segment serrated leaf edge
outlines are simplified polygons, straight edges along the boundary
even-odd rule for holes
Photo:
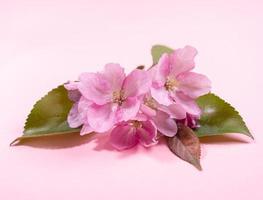
[[[209,93],[209,94],[214,96],[215,97],[219,100],[223,102],[231,108],[233,109],[233,112],[239,116],[241,120],[241,122],[247,130],[246,134],[244,133],[238,133],[241,134],[245,135],[253,139],[254,141],[254,138],[247,126],[243,118],[237,110],[229,103],[223,99],[221,98],[217,95],[213,93]],[[200,137],[205,137],[210,135],[199,135],[201,136],[197,136]],[[235,132],[227,132],[230,133],[237,133]],[[214,134],[210,136],[214,136],[217,134]],[[201,95],[200,99],[202,97]]]
[[[19,144],[22,140],[34,138],[45,137],[52,136],[56,136],[71,133],[79,133],[80,129],[75,129],[75,130],[59,132],[55,133],[49,133],[38,135],[23,135],[19,137],[18,137],[10,143],[10,146],[13,146]],[[29,122],[28,121],[32,112],[35,108],[42,100],[48,96],[54,91],[60,88],[60,87],[64,87],[64,84],[62,84],[51,90],[45,95],[38,100],[36,102],[33,106],[31,110],[27,116],[25,123],[23,127],[23,134],[25,134],[25,129],[26,129]]]
[[[60,87],[64,87],[64,84],[63,84],[61,85],[60,85],[55,88],[54,88],[51,90],[45,95],[38,100],[36,102],[33,106],[31,110],[27,116],[23,129],[23,134],[25,133],[25,129],[26,129],[29,122],[28,121],[32,112],[39,103],[45,98],[51,94],[49,93],[51,93],[56,90],[60,88]]]

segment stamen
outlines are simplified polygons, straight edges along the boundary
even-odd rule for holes
[[[144,100],[144,104],[152,109],[156,110],[157,108],[157,102],[153,99],[155,98],[149,97]]]
[[[125,99],[124,98],[124,93],[121,89],[121,91],[114,91],[112,95],[113,100],[112,98],[113,103],[118,103],[116,104],[121,105]]]
[[[166,81],[165,86],[166,90],[171,91],[172,91],[176,88],[177,88],[179,84],[177,80],[173,78],[169,78],[169,76]]]
[[[141,128],[142,127],[142,123],[136,120],[135,120],[131,122],[132,123],[130,124],[136,128]]]

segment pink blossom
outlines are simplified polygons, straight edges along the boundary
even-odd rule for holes
[[[151,76],[153,81],[152,83],[151,92],[152,97],[156,100],[161,104],[166,106],[170,106],[175,102],[179,104],[184,108],[187,113],[198,116],[201,112],[199,108],[196,104],[194,100],[200,96],[205,94],[209,92],[211,87],[210,80],[206,76],[193,72],[189,72],[195,67],[194,58],[197,53],[196,49],[189,46],[187,46],[182,49],[176,49],[173,53],[169,54],[163,54],[158,63],[150,71]]]
[[[77,82],[70,82],[64,86],[69,92],[69,97],[74,103],[74,104],[68,116],[68,122],[71,128],[75,128],[82,127],[81,134],[86,134],[92,132],[104,133],[111,130],[111,142],[113,146],[120,150],[130,148],[139,143],[147,147],[157,143],[157,130],[162,134],[169,137],[173,137],[177,132],[177,122],[184,123],[194,128],[197,127],[197,119],[200,117],[201,111],[195,101],[196,98],[209,92],[211,83],[206,76],[192,72],[190,72],[194,67],[194,58],[198,52],[193,47],[187,46],[182,49],[177,49],[171,54],[163,54],[157,65],[147,71],[136,69],[126,76],[123,68],[117,64],[107,64],[102,72],[96,73],[85,73],[81,74]]]
[[[68,95],[70,100],[74,102],[74,103],[68,115],[68,119],[67,120],[71,128],[78,128],[82,126],[82,128],[80,132],[81,135],[90,133],[94,131],[95,130],[91,128],[87,120],[88,115],[87,114],[87,109],[88,111],[90,104],[91,106],[91,102],[81,96],[81,94],[78,89],[78,82],[71,82],[66,84],[65,83],[65,87],[68,91]]]
[[[113,128],[116,123],[129,120],[135,117],[139,111],[140,105],[144,95],[149,91],[151,83],[150,77],[148,76],[147,72],[138,69],[134,70],[126,76],[123,69],[120,65],[116,64],[107,64],[105,67],[103,72],[97,73],[84,73],[80,75],[79,80],[78,89],[83,97],[90,103],[88,107],[85,111],[87,116],[84,120],[85,120],[85,124],[89,124],[92,130],[99,132],[105,132]]]
[[[165,106],[160,104],[154,99],[150,96],[146,95],[144,99],[144,103],[142,104],[140,109],[143,114],[148,117],[148,119],[152,120],[156,126],[159,132],[164,135],[169,137],[173,137],[177,132],[177,125],[175,119],[182,120],[186,117],[186,113],[184,109],[178,104],[174,103],[168,106]]]
[[[127,122],[123,122],[117,125],[112,131],[110,137],[110,141],[113,146],[114,147],[119,150],[123,150],[128,149],[133,147],[139,143],[146,147],[149,147],[153,145],[157,144],[157,130],[154,124],[150,120],[144,121],[131,120]]]

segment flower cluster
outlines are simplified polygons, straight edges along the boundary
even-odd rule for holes
[[[158,140],[157,133],[170,137],[173,137],[177,132],[177,123],[182,122],[192,128],[197,127],[197,120],[202,112],[194,100],[200,96],[206,94],[210,91],[211,85],[209,80],[206,76],[190,71],[195,67],[194,58],[197,53],[196,49],[190,46],[187,46],[176,50],[170,54],[163,54],[158,63],[146,71],[144,70],[136,69],[126,75],[123,68],[118,64],[107,64],[102,72],[96,73],[82,73],[78,81],[65,84],[65,88],[69,91],[69,97],[74,103],[74,104],[68,116],[68,122],[71,128],[75,128],[82,127],[81,134],[87,134],[93,132],[101,133],[110,132],[110,142],[116,149],[121,150],[127,149],[132,147],[139,143],[146,147],[157,144]]]

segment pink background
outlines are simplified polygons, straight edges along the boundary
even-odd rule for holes
[[[188,0],[182,1],[170,0],[135,0],[131,1],[117,0],[112,1],[92,0],[83,1],[43,0],[26,0],[22,1],[0,0],[0,82],[1,100],[0,131],[0,199],[6,200],[87,199],[208,199],[217,200],[221,199],[258,200],[262,199],[263,169],[262,89],[263,85],[262,68],[263,2],[259,0],[214,0]],[[105,136],[90,142],[88,137],[82,139],[78,136],[57,137],[27,142],[26,146],[8,147],[9,143],[22,133],[24,121],[34,102],[51,89],[68,80],[75,80],[80,72],[100,70],[106,62],[120,62],[128,71],[141,64],[151,65],[150,47],[157,43],[166,44],[172,47],[182,47],[187,44],[195,46],[199,51],[196,70],[209,76],[213,82],[213,91],[233,104],[241,113],[255,137],[255,141],[239,135],[202,139],[202,165],[204,170],[200,172],[171,154],[163,143],[150,149],[140,147],[124,152],[116,152],[107,144]]]

